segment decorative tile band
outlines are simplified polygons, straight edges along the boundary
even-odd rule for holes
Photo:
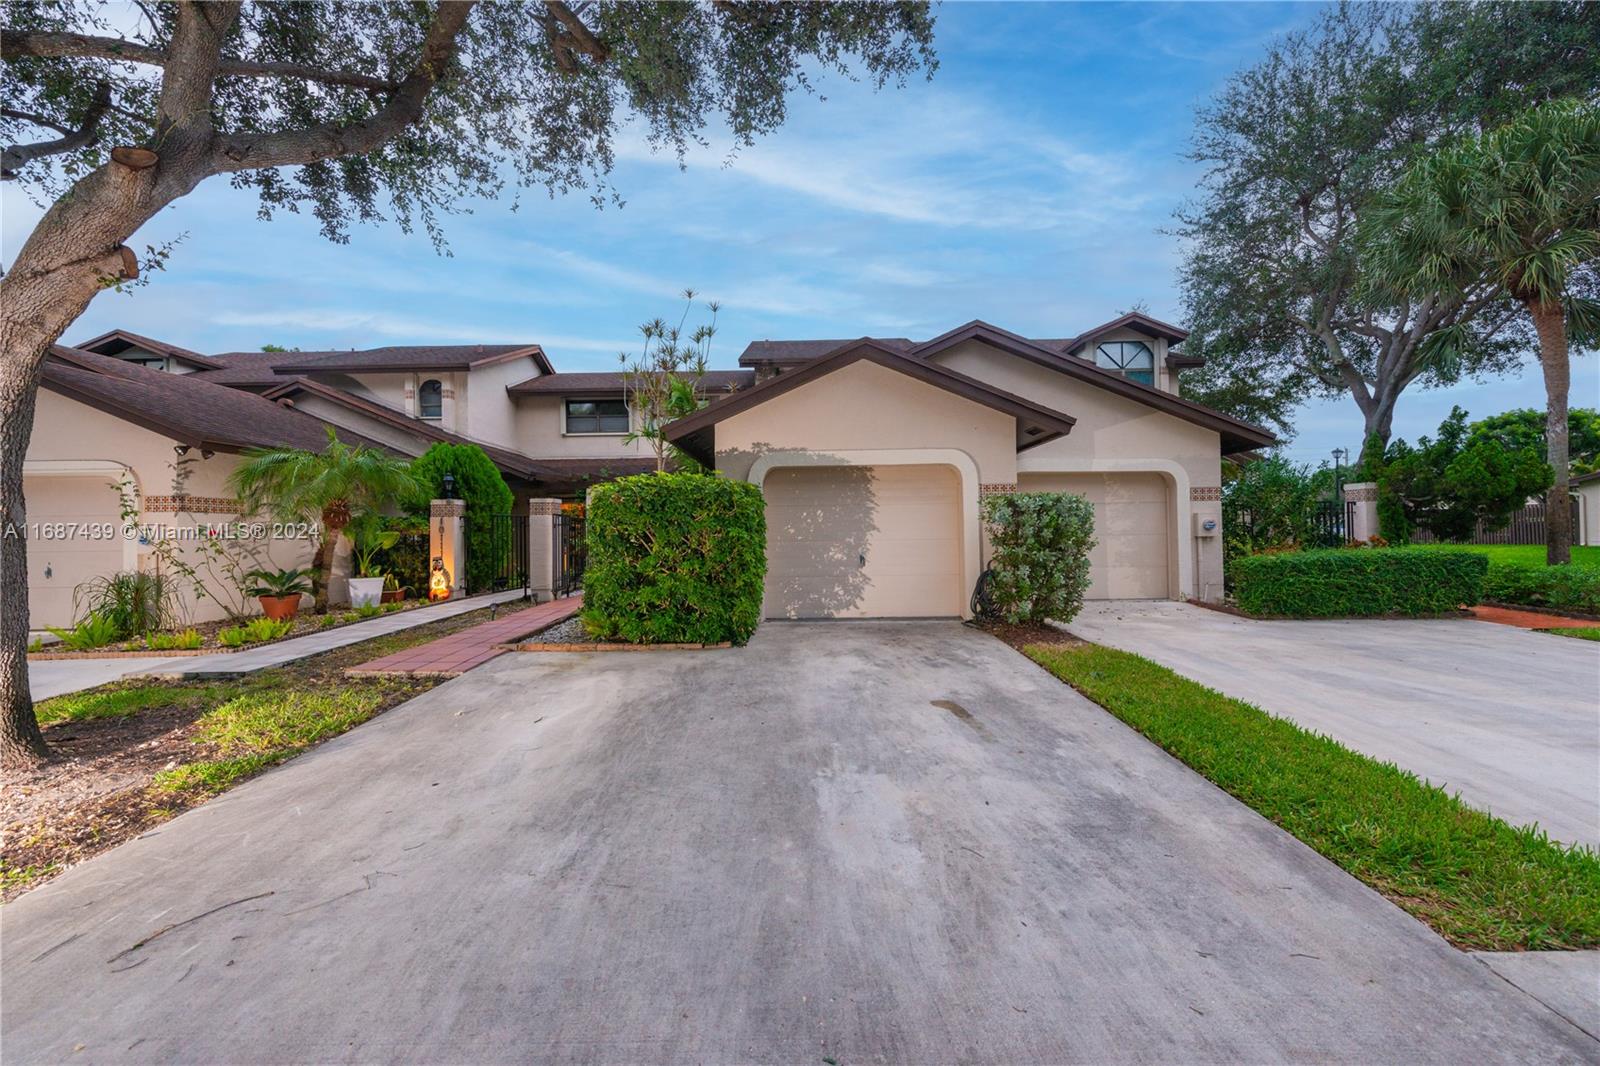
[[[1219,502],[1222,498],[1222,491],[1220,487],[1192,487],[1190,493],[1192,502]]]
[[[1018,490],[1018,485],[1014,483],[990,483],[986,484],[980,483],[979,490],[980,499],[996,495],[1015,494]]]
[[[1378,500],[1378,490],[1376,485],[1351,486],[1347,484],[1344,488],[1344,496],[1347,501],[1354,501],[1369,502]]]
[[[430,518],[453,517],[463,517],[466,509],[464,500],[432,500],[430,504]]]
[[[528,514],[532,516],[556,516],[562,513],[561,501],[557,499],[535,499],[528,502]]]
[[[218,497],[208,497],[184,495],[172,495],[168,496],[148,496],[143,499],[143,510],[147,512],[162,513],[191,513],[240,514],[244,513],[244,507],[237,499]]]

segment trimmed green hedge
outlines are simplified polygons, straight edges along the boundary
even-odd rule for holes
[[[1574,565],[1552,567],[1540,565],[1501,562],[1490,559],[1483,589],[1483,599],[1492,602],[1540,607],[1582,614],[1600,615],[1600,570]]]
[[[1300,618],[1440,614],[1480,602],[1488,560],[1474,554],[1437,552],[1416,548],[1374,549],[1335,549],[1251,556],[1236,561],[1235,594],[1240,609],[1252,615]]]
[[[701,474],[653,473],[623,478],[591,489],[586,518],[587,561],[584,577],[583,622],[597,638],[640,643],[745,643],[760,622],[766,569],[764,500],[758,486]]]

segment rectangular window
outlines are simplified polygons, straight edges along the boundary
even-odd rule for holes
[[[565,432],[569,434],[622,434],[628,432],[630,426],[627,406],[624,400],[567,400],[565,404]]]

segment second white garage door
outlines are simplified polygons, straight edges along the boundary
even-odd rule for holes
[[[963,596],[961,577],[960,478],[953,468],[933,465],[863,467],[790,467],[773,469],[764,480],[768,529],[767,617],[782,618],[875,617],[948,617],[961,615]]]
[[[1085,496],[1094,507],[1096,547],[1091,551],[1091,586],[1088,599],[1164,599],[1172,595],[1170,576],[1173,530],[1169,484],[1160,474],[1023,474],[1018,478],[1021,491],[1069,492]]]

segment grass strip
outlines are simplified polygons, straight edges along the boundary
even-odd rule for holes
[[[1538,632],[1591,641],[1600,641],[1600,626],[1595,627],[1576,627],[1543,629]]]
[[[1199,684],[1135,654],[1094,645],[1064,647],[1033,644],[1023,650],[1036,662],[1238,799],[1426,923],[1459,948],[1478,950],[1544,950],[1600,947],[1600,855],[1591,849],[1557,843],[1536,827],[1517,828],[1472,807],[1409,772],[1352,751],[1333,740]]]

